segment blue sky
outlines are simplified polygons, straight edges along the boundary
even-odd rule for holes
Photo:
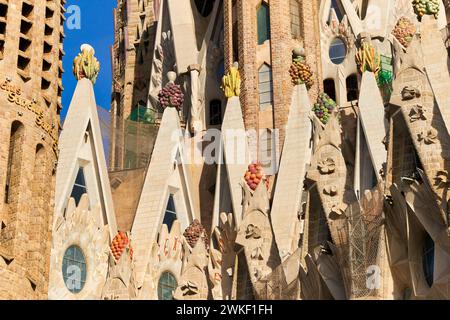
[[[83,43],[87,43],[91,45],[95,48],[97,58],[100,62],[101,66],[100,74],[95,87],[97,105],[107,109],[110,109],[111,85],[112,77],[111,70],[110,47],[114,42],[113,19],[113,8],[116,7],[117,0],[69,0],[66,5],[66,9],[72,5],[76,5],[80,7],[81,17],[81,28],[70,30],[66,22],[65,31],[66,37],[64,41],[64,49],[66,54],[63,59],[63,65],[65,72],[63,75],[63,82],[64,90],[62,98],[63,110],[61,115],[63,119],[67,112],[76,84],[76,80],[72,73],[72,64],[73,60],[78,53],[80,47]],[[68,11],[66,18],[70,16]]]

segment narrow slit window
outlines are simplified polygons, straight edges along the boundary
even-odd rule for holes
[[[82,196],[87,193],[87,188],[84,171],[83,168],[80,168],[77,174],[77,175],[72,192],[70,196],[72,199],[73,197],[77,206],[78,206]]]
[[[163,224],[167,225],[169,231],[169,233],[175,220],[177,220],[177,216],[174,198],[174,196],[172,193],[169,197],[167,205],[163,222]]]

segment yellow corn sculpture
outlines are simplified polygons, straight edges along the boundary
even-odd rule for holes
[[[100,64],[95,57],[95,50],[91,46],[87,45],[81,46],[81,51],[74,60],[73,67],[73,72],[78,81],[79,79],[85,78],[89,79],[94,85],[96,81],[100,70]]]
[[[356,61],[360,71],[362,74],[366,71],[373,72],[377,78],[377,76],[381,69],[381,56],[376,51],[373,45],[367,42],[364,42],[361,47],[358,51],[356,55]]]
[[[235,63],[230,69],[228,73],[223,77],[222,82],[222,89],[224,92],[226,97],[229,98],[236,96],[238,97],[240,94],[241,79],[240,76],[237,63]]]

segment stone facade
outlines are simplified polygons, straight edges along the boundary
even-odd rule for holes
[[[1,80],[0,105],[0,131],[3,143],[0,148],[0,182],[1,186],[0,217],[1,224],[0,243],[0,299],[42,299],[47,297],[48,287],[52,216],[54,201],[55,172],[58,155],[59,114],[61,109],[62,75],[62,59],[64,52],[62,48],[63,30],[63,8],[65,1],[26,1],[13,0],[0,2],[0,76]]]
[[[82,71],[83,59],[95,61],[93,49],[85,44],[75,63],[78,82],[60,138],[61,155],[57,166],[55,193],[28,179],[43,176],[51,169],[49,155],[42,157],[41,149],[51,146],[46,135],[37,150],[33,173],[28,165],[19,165],[33,154],[27,140],[40,129],[25,121],[29,110],[6,109],[5,116],[25,118],[23,128],[13,122],[10,146],[4,146],[5,158],[13,164],[5,174],[9,192],[21,181],[31,188],[8,193],[5,208],[19,208],[1,215],[0,272],[0,298],[46,298],[47,279],[35,283],[33,276],[49,276],[33,263],[36,254],[50,259],[49,299],[175,299],[179,300],[302,299],[354,300],[375,299],[450,299],[449,169],[448,90],[450,84],[446,38],[448,1],[440,2],[440,12],[414,10],[411,0],[309,1],[283,0],[166,1],[120,0],[116,13],[116,41],[113,52],[115,78],[114,87],[112,160],[107,170],[92,82],[98,70]],[[143,165],[124,169],[128,144],[118,120],[134,128],[149,125],[150,136],[139,136],[147,146]],[[38,234],[28,231],[32,225],[52,227],[53,247],[22,249],[33,244]],[[24,202],[50,206],[55,198],[55,218],[36,216]],[[150,123],[129,118],[142,98],[144,111],[155,116]],[[18,95],[13,79],[0,88]],[[11,295],[8,290],[14,281],[23,295]],[[262,153],[270,153],[271,165],[263,164]],[[10,156],[5,155],[18,144],[24,146]],[[271,133],[264,136],[252,134],[251,129]],[[213,148],[215,162],[206,156]],[[373,12],[381,13],[373,24]],[[10,134],[11,124],[2,129]],[[140,55],[145,46],[148,55]]]

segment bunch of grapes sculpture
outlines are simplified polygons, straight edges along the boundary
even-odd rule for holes
[[[329,97],[326,93],[321,93],[323,94],[320,94],[317,101],[314,105],[313,110],[315,114],[324,125],[327,124],[332,114],[337,111],[337,105],[335,101]]]

